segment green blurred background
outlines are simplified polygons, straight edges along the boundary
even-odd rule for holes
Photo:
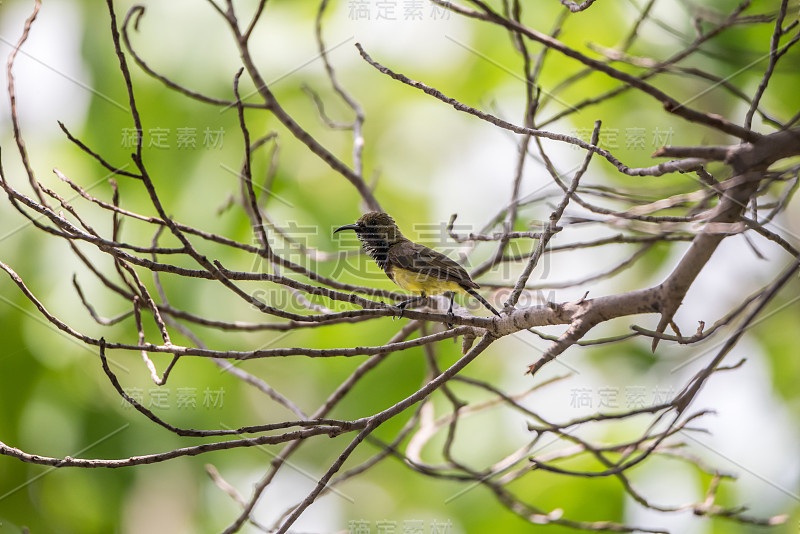
[[[412,238],[426,238],[422,224],[439,225],[457,212],[460,231],[478,231],[511,197],[517,138],[379,74],[357,55],[357,41],[379,62],[467,103],[521,125],[525,101],[520,59],[506,33],[411,0],[333,2],[325,17],[325,39],[340,81],[365,108],[365,173],[382,205]],[[65,139],[57,120],[108,160],[133,171],[124,137],[132,124],[102,2],[58,0],[46,2],[15,67],[20,120],[37,178],[75,204],[88,223],[109,232],[108,215],[80,200],[51,172],[54,167],[104,201],[112,197],[107,172]],[[238,506],[209,479],[203,465],[210,463],[246,497],[280,448],[266,447],[213,453],[147,466],[112,470],[52,469],[0,457],[0,533],[20,531],[68,533],[219,532],[238,514]],[[0,279],[0,441],[28,452],[55,457],[121,458],[198,444],[203,440],[179,438],[125,407],[101,370],[97,354],[52,328],[4,274]],[[690,452],[740,480],[723,483],[719,503],[748,505],[753,515],[791,514],[788,521],[771,532],[797,533],[800,519],[800,387],[798,282],[794,280],[728,358],[748,358],[744,368],[715,376],[695,405],[719,412],[702,423],[713,433],[685,436]],[[243,149],[235,111],[191,101],[144,74],[130,61],[145,133],[145,160],[168,212],[181,222],[256,245],[247,218],[233,198]],[[298,531],[328,532],[367,528],[372,532],[413,531],[463,533],[567,530],[557,527],[532,527],[504,509],[487,489],[424,477],[391,458],[313,505],[296,526]],[[526,405],[557,421],[654,401],[676,390],[716,352],[719,339],[689,350],[664,344],[652,355],[645,340],[566,353],[568,367],[546,368],[540,380],[574,371],[572,376],[525,399]],[[317,91],[334,121],[349,121],[353,116],[331,89],[313,39],[317,2],[270,0],[250,47],[283,108],[341,159],[350,163],[350,133],[325,128],[304,86]],[[138,353],[111,352],[120,382],[165,420],[184,428],[233,428],[294,418],[291,413],[202,358],[182,358],[164,388],[155,387]],[[277,131],[278,161],[267,208],[274,221],[306,245],[327,252],[356,248],[355,241],[333,241],[330,229],[354,221],[362,211],[356,191],[265,113],[247,112],[252,137]],[[0,258],[20,274],[48,309],[87,335],[135,343],[136,333],[130,318],[111,328],[94,323],[71,286],[74,275],[99,314],[110,317],[128,310],[129,304],[103,288],[62,241],[41,233],[4,201],[0,210]],[[229,99],[240,61],[224,22],[206,2],[150,2],[132,42],[154,69],[206,95]],[[679,513],[659,514],[642,510],[614,480],[571,480],[539,472],[511,486],[543,510],[562,509],[569,519],[622,521],[690,534],[755,532],[761,529]],[[657,101],[628,93],[549,125],[550,130],[586,137],[596,119],[604,120],[606,146],[630,167],[652,165],[650,154],[661,145],[721,144],[731,140],[665,114]],[[702,319],[708,324],[772,278],[788,259],[769,242],[756,242],[766,261],[758,259],[740,236],[726,240],[691,291],[677,319],[686,334]],[[363,359],[291,358],[244,362],[243,367],[312,412]],[[333,347],[385,343],[399,326],[387,320],[301,331],[224,334],[210,329],[194,329],[210,347],[236,350],[285,346]],[[726,30],[686,64],[723,76],[751,95],[764,70],[771,23]],[[393,354],[330,415],[340,418],[363,418],[416,391],[427,370],[422,349]],[[350,437],[307,442],[261,499],[255,515],[265,525],[307,494]],[[497,461],[531,439],[522,415],[498,408],[464,420],[455,452],[478,469]],[[567,19],[560,40],[588,53],[587,42],[611,48],[623,41],[643,2],[603,2]],[[634,470],[631,478],[655,503],[675,505],[699,500],[710,478],[680,462],[657,459]],[[466,370],[513,394],[532,385],[522,373],[546,344],[517,336],[497,343]],[[217,319],[255,321],[264,319],[213,283],[162,277],[172,305]],[[558,301],[643,287],[663,279],[687,245],[654,246],[636,267],[610,280],[545,294]],[[694,36],[686,3],[659,1],[630,53],[665,58]],[[635,249],[618,247],[552,255],[533,273],[535,281],[569,281],[615,264]],[[709,83],[667,74],[654,78],[659,86],[693,106],[741,122],[747,107]],[[658,198],[696,188],[692,177],[631,178],[618,175],[606,162],[595,161],[583,184],[610,186]],[[783,120],[800,109],[800,57],[795,50],[777,68],[762,107]],[[348,266],[304,257],[277,241],[277,252],[342,280],[390,289],[392,285],[361,257],[351,255]],[[618,86],[594,73],[546,104],[539,117],[550,117],[570,104]],[[0,50],[8,56],[33,2],[4,0],[0,5]],[[0,144],[7,179],[29,193],[14,147],[6,97],[0,113]],[[550,53],[540,81],[544,92],[580,69],[577,63]],[[562,10],[557,1],[525,6],[524,21],[540,31],[549,31]],[[122,206],[145,215],[155,214],[140,184],[119,177]],[[556,191],[545,171],[532,158],[521,183],[523,196]],[[202,251],[233,269],[259,269],[250,256],[205,243]],[[565,173],[580,163],[583,152],[548,142],[549,153]],[[256,284],[241,285],[288,309],[302,310],[289,293]],[[797,245],[800,220],[796,208],[776,220],[776,230]],[[523,208],[518,230],[548,217],[552,205],[543,201]],[[126,220],[122,236],[145,246],[153,236],[150,226]],[[578,226],[555,237],[558,243],[600,237],[604,229]],[[643,317],[605,324],[597,336],[625,331],[632,322],[652,329],[655,317]],[[437,347],[439,366],[457,359],[460,346],[446,341]],[[610,441],[635,434],[635,428],[601,428],[593,436]],[[389,441],[409,418],[407,414],[382,426],[375,435]],[[265,175],[274,143],[255,154],[254,176]],[[490,272],[485,281],[511,281],[520,264]],[[453,390],[471,404],[489,398],[460,384]],[[424,451],[426,461],[440,462],[439,435]],[[492,245],[480,245],[469,260],[473,266],[492,252]],[[749,13],[774,12],[779,2],[755,2]],[[109,259],[84,248],[102,270],[113,271]],[[346,467],[379,450],[365,443]],[[704,7],[728,12],[736,3],[719,0]],[[242,18],[251,15],[254,2],[236,2]],[[241,92],[257,103],[250,81],[243,78]],[[119,21],[133,3],[116,2]],[[446,399],[436,397],[437,415],[448,411]],[[458,245],[432,240],[438,248],[457,252]],[[156,355],[153,362],[162,371],[169,359]],[[175,343],[191,342],[173,330]],[[176,244],[164,235],[161,246]],[[150,341],[159,336],[149,324]]]

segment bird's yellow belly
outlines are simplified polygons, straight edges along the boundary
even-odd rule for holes
[[[420,294],[433,295],[444,293],[449,291],[456,292],[464,292],[459,284],[450,280],[441,280],[435,277],[422,274],[403,269],[393,268],[388,275],[398,286],[406,290]]]

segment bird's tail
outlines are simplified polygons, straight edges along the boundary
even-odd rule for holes
[[[500,314],[488,301],[473,289],[468,287],[462,286],[465,291],[475,298],[485,307],[495,315],[500,317]]]

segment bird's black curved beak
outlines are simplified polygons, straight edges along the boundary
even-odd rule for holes
[[[345,230],[356,230],[360,227],[356,224],[348,224],[350,225],[345,225],[338,228],[334,230],[334,234],[340,231]]]

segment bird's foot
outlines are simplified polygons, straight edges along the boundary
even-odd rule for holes
[[[450,322],[446,323],[446,327],[448,330],[453,328],[454,326],[452,322],[455,316],[451,309],[447,313],[448,321]]]

